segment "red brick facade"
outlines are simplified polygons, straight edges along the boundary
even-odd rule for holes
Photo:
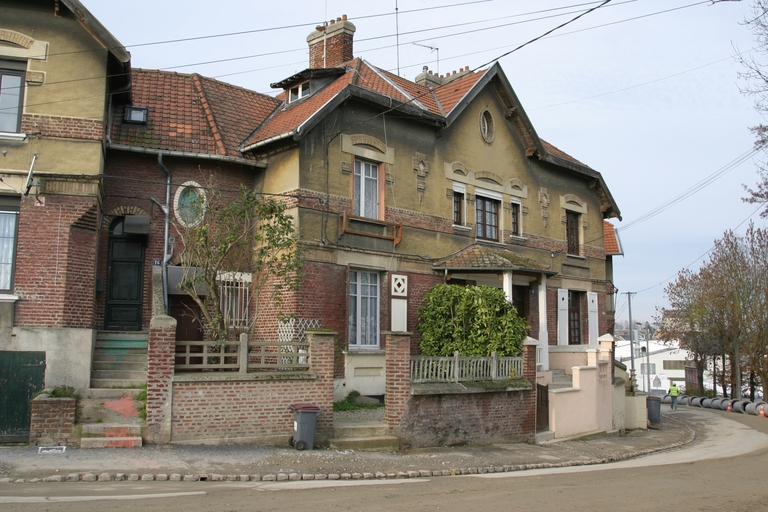
[[[21,132],[30,135],[37,135],[45,137],[51,137],[100,141],[103,139],[104,128],[104,124],[101,120],[31,114],[26,113],[22,115],[22,123]]]

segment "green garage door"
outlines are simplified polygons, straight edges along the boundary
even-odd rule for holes
[[[44,389],[45,359],[45,352],[0,352],[0,442],[28,442],[30,433],[30,417],[31,401],[35,393]]]

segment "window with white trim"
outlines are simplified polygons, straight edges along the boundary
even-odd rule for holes
[[[466,222],[465,209],[465,197],[466,190],[464,184],[453,184],[453,225],[464,226]]]
[[[0,132],[11,133],[19,133],[21,129],[22,108],[26,62],[0,60]]]
[[[348,337],[350,349],[356,348],[363,349],[375,349],[379,347],[379,298],[380,278],[379,273],[355,270],[350,270],[349,275],[349,316],[348,320],[349,332]]]
[[[476,193],[476,237],[479,239],[499,241],[499,232],[500,228],[499,217],[499,213],[501,202],[499,199],[489,197]]]
[[[200,184],[194,181],[187,181],[178,187],[174,199],[174,211],[176,218],[180,224],[187,228],[197,226],[203,219],[206,201],[204,190]]]
[[[379,219],[379,195],[378,164],[356,159],[354,166],[354,188],[353,192],[354,210],[354,215],[374,219]]]
[[[4,196],[0,196],[0,293],[13,293],[13,281],[15,268],[16,248],[18,231],[19,197]]]
[[[289,96],[288,103],[291,103],[309,95],[310,93],[310,82],[308,81],[297,85],[293,87],[289,90]]]
[[[516,202],[510,202],[510,231],[513,236],[522,236],[521,209],[521,205]]]

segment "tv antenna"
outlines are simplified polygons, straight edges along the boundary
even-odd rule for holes
[[[427,45],[414,42],[411,44],[418,46],[426,48],[432,50],[432,52],[436,52],[437,62],[436,64],[437,66],[436,72],[439,76],[439,49],[440,48]]]

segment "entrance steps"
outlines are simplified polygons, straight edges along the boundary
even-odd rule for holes
[[[142,444],[141,434],[144,422],[139,412],[139,407],[144,402],[134,401],[134,393],[128,393],[135,390],[117,390],[110,390],[111,397],[90,398],[82,399],[79,423],[81,437],[80,442],[80,448],[140,448]],[[121,395],[115,396],[118,391]]]
[[[142,448],[141,426],[133,424],[86,424],[82,426],[80,448]]]
[[[386,424],[374,421],[351,421],[349,422],[336,422],[334,425],[334,438],[329,440],[329,444],[330,448],[340,450],[383,451],[399,451],[399,442],[398,438],[388,435],[388,428]]]
[[[146,384],[147,354],[147,347],[148,333],[144,331],[133,331],[129,332],[115,331],[98,331],[93,357],[91,373],[91,389],[88,396],[98,395],[101,390],[120,388],[141,388]]]

